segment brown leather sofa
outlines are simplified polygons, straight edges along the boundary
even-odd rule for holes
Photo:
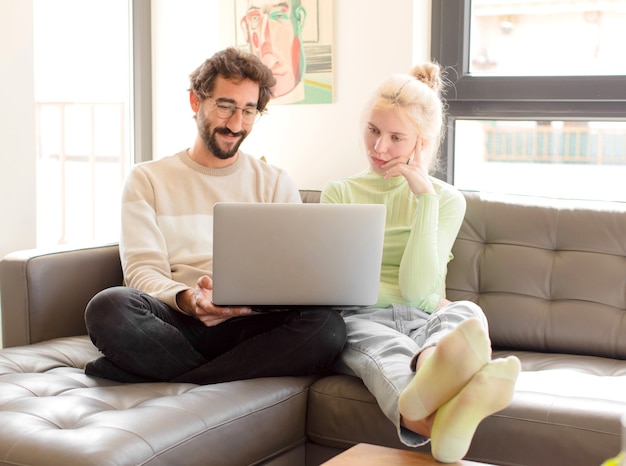
[[[84,364],[99,355],[86,336],[82,317],[85,304],[96,291],[122,282],[116,244],[55,252],[25,251],[10,254],[0,263],[1,307],[4,350],[0,350],[0,465],[79,465],[317,465],[359,441],[401,448],[394,430],[360,380],[349,376],[327,375],[314,378],[268,378],[204,386],[175,383],[123,384],[83,375]],[[449,299],[472,299],[480,304],[488,316],[495,357],[515,353],[524,364],[511,405],[480,424],[467,459],[502,465],[597,465],[620,450],[620,416],[626,409],[626,204],[570,204],[566,202],[527,200],[523,198],[494,199],[467,191],[468,212],[454,249],[447,280]],[[317,202],[319,192],[302,192],[305,201]]]

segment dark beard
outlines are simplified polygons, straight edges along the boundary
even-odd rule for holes
[[[234,156],[237,152],[241,144],[246,137],[248,133],[243,130],[237,133],[234,133],[225,127],[216,128],[212,130],[209,124],[203,126],[200,124],[198,129],[201,137],[207,149],[216,157],[223,160],[226,160]],[[219,145],[216,139],[216,133],[227,135],[240,135],[241,137],[230,150],[223,150]]]

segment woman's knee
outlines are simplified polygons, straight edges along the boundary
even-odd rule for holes
[[[482,323],[485,330],[488,330],[488,321],[486,316],[484,312],[481,307],[477,304],[471,301],[461,301],[467,307],[467,311],[470,315],[470,318],[475,318],[479,319]]]
[[[485,330],[488,330],[488,323],[487,318],[482,309],[482,308],[472,301],[465,300],[461,301],[454,301],[440,309],[437,313],[440,317],[446,316],[446,320],[462,322],[461,321],[474,318],[480,320]]]

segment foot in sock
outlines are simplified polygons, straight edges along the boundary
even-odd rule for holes
[[[490,341],[487,333],[478,319],[470,319],[463,322],[450,333],[441,339],[432,355],[426,359],[416,373],[410,384],[404,389],[399,398],[399,412],[404,419],[413,420],[424,419],[461,390],[471,379],[475,374],[489,362],[491,355]]]
[[[435,416],[431,436],[431,451],[434,458],[443,463],[453,463],[458,461],[466,455],[478,424],[486,417],[505,408],[510,402],[512,398],[516,381],[521,369],[520,360],[514,356],[493,360],[474,376],[470,382],[455,396],[449,401],[439,408]]]
[[[85,368],[85,375],[99,377],[126,383],[139,383],[152,382],[156,381],[144,377],[127,372],[117,366],[106,357],[100,357],[92,361],[88,362]]]

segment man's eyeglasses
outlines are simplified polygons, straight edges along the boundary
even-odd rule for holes
[[[255,107],[236,107],[233,103],[214,100],[209,97],[205,98],[212,103],[219,119],[229,119],[235,114],[236,110],[242,110],[242,123],[251,125],[257,122],[263,114]]]
[[[281,22],[290,21],[290,13],[283,10],[279,9],[274,11],[266,12],[261,12],[261,10],[254,10],[249,12],[246,16],[247,22],[250,27],[254,30],[258,27],[261,22],[263,17],[266,16],[272,21]]]

